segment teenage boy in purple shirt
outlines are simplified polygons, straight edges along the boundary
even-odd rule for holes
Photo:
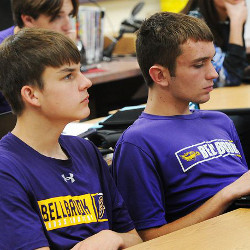
[[[72,27],[70,19],[76,15],[78,11],[78,0],[59,0],[55,1],[47,0],[12,0],[12,12],[14,20],[15,26],[13,26],[0,32],[0,43],[2,43],[5,38],[17,33],[21,29],[25,27],[32,28],[43,28],[56,31],[61,33],[69,37],[73,38]],[[0,114],[11,110],[11,108],[3,96],[0,91]]]
[[[17,122],[13,131],[2,138],[0,142],[0,249],[122,249],[141,242],[122,200],[109,173],[108,167],[95,146],[90,142],[78,137],[60,135],[66,124],[72,121],[86,118],[90,111],[88,106],[89,100],[88,88],[93,84],[80,72],[80,53],[72,40],[59,33],[43,29],[23,29],[16,34],[10,37],[0,45],[0,89],[11,105],[14,112],[17,116]]]
[[[207,102],[213,89],[213,81],[218,75],[214,68],[212,63],[215,52],[212,33],[202,20],[181,14],[164,12],[155,14],[144,21],[137,35],[136,48],[138,61],[145,80],[148,86],[148,98],[145,110],[137,121],[123,133],[116,146],[113,161],[112,172],[119,190],[123,197],[138,231],[143,240],[148,240],[205,220],[223,213],[235,199],[250,193],[250,175],[238,136],[232,121],[222,113],[213,111],[189,110],[189,102],[200,103]]]

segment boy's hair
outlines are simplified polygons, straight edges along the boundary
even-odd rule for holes
[[[20,116],[24,108],[24,103],[21,96],[21,88],[26,85],[35,86],[42,90],[44,86],[43,82],[42,75],[46,67],[51,67],[58,68],[66,64],[69,65],[72,63],[80,64],[80,53],[73,41],[62,34],[53,31],[42,29],[23,28],[15,35],[8,37],[0,46],[0,69],[1,67],[0,76],[0,90],[3,94],[11,106],[13,113]]]
[[[24,24],[21,17],[22,14],[31,16],[35,19],[36,19],[42,14],[51,17],[50,21],[53,21],[59,13],[62,7],[63,3],[64,0],[12,0],[12,13],[15,24],[20,28],[24,28]],[[73,10],[72,16],[76,16],[78,11],[78,4],[79,6],[78,0],[72,0]]]
[[[189,39],[196,41],[213,41],[213,36],[210,30],[203,20],[185,15],[180,13],[161,12],[153,15],[143,22],[137,34],[136,47],[137,59],[146,83],[149,87],[153,85],[153,81],[149,74],[149,70],[154,64],[158,64],[168,68],[171,76],[175,75],[176,58],[182,53],[181,49],[181,45],[185,43]]]

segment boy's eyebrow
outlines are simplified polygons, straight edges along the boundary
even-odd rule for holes
[[[204,57],[198,58],[193,60],[192,63],[196,63],[202,61],[210,60],[211,57],[207,56],[209,57]],[[216,52],[215,52],[212,58],[215,56]]]
[[[68,68],[64,68],[58,71],[57,73],[64,73],[73,72],[77,70],[76,68],[72,68],[66,67]]]
[[[73,15],[74,9],[72,9],[69,13],[68,15]],[[66,12],[61,10],[60,10],[58,14],[62,14]]]
[[[211,57],[203,57],[195,59],[191,62],[194,63],[207,60]]]

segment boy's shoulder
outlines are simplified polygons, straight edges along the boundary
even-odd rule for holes
[[[217,125],[217,123],[222,124],[226,127],[231,125],[232,121],[227,115],[219,111],[201,110],[195,110],[191,117],[187,119],[189,115],[181,117],[177,116],[170,116],[168,117],[151,115],[144,113],[130,126],[125,130],[119,140],[119,142],[123,141],[132,142],[136,141],[139,139],[151,138],[155,134],[162,133],[163,126],[171,126],[171,129],[175,124],[175,120],[180,120],[180,119],[193,121],[192,125],[196,123],[196,119],[200,119],[204,123],[208,122]]]
[[[17,172],[16,171],[17,168],[18,170],[23,161],[21,155],[16,154],[14,150],[13,151],[3,147],[0,144],[0,172],[9,173]],[[24,154],[23,157],[25,157]]]
[[[90,141],[86,139],[77,136],[65,135],[61,135],[59,139],[59,141],[61,144],[67,148],[76,149],[81,149],[85,148],[87,150],[91,150],[95,149],[95,145]]]
[[[220,111],[208,110],[198,110],[195,112],[199,112],[201,118],[213,121],[218,121],[219,118],[221,123],[223,119],[224,122],[232,123],[232,121],[227,114],[224,113]],[[224,123],[223,125],[225,125]]]

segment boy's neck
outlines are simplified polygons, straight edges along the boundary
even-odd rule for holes
[[[186,115],[192,114],[191,113],[189,109],[189,103],[187,102],[178,102],[178,103],[169,96],[162,96],[164,95],[159,96],[156,92],[150,91],[149,91],[147,103],[144,112],[150,114],[164,116]]]
[[[43,155],[49,157],[63,160],[68,159],[67,155],[63,151],[59,143],[59,138],[64,126],[56,125],[52,125],[47,122],[41,122],[41,120],[36,120],[35,117],[31,120],[30,117],[26,117],[22,115],[22,116],[17,118],[17,122],[15,127],[12,132],[13,134],[25,143],[38,152]]]
[[[20,28],[17,26],[15,26],[14,30],[14,34],[18,33],[19,30],[20,32]]]

